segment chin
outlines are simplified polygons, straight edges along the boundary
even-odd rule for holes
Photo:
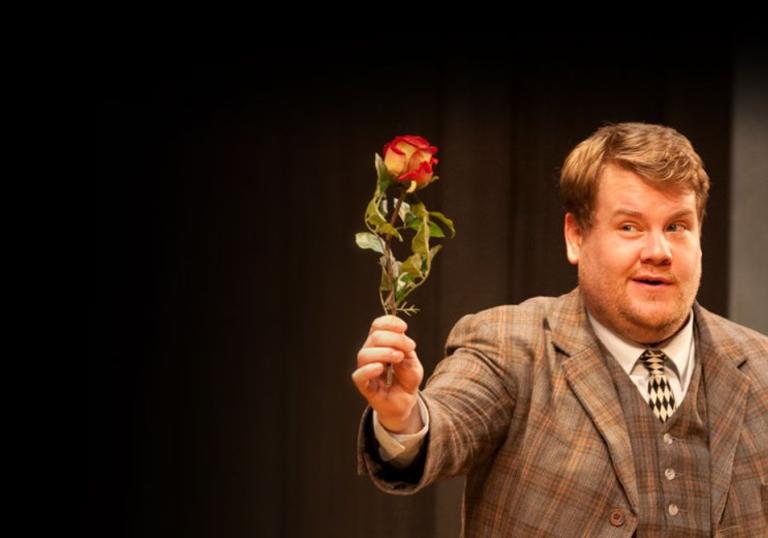
[[[654,309],[649,311],[633,312],[626,317],[634,329],[635,334],[633,340],[642,343],[652,343],[659,342],[668,338],[674,334],[680,327],[686,319],[687,315],[681,312],[670,312],[667,310],[662,311]]]

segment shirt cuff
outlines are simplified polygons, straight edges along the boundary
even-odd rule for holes
[[[419,394],[418,401],[420,417],[424,426],[419,432],[411,434],[397,434],[390,432],[379,423],[377,411],[373,410],[373,421],[374,433],[379,445],[379,454],[383,461],[387,462],[398,468],[407,467],[417,456],[429,427],[429,416],[428,409]]]

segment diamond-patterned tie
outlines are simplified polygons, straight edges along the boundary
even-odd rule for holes
[[[663,423],[671,416],[675,408],[675,400],[664,371],[664,362],[667,357],[661,350],[655,349],[648,349],[640,356],[640,360],[649,372],[650,376],[648,384],[649,404],[655,416]]]

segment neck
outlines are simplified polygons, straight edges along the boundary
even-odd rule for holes
[[[690,313],[680,322],[673,326],[669,326],[662,329],[633,326],[620,327],[612,323],[599,313],[588,307],[587,308],[590,314],[596,320],[615,335],[623,340],[641,347],[656,348],[663,347],[683,330],[691,317]]]

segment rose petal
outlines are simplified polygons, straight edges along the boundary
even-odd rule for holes
[[[432,165],[439,161],[432,156],[439,150],[435,146],[431,146],[425,138],[411,134],[397,136],[384,146],[384,159],[385,165],[389,172],[401,181],[416,181],[420,183],[429,182],[433,174]]]
[[[404,154],[395,148],[390,148],[390,151],[385,152],[384,163],[389,173],[395,176],[399,176],[404,170],[406,162],[406,158]]]
[[[424,138],[417,135],[403,135],[401,138],[408,142],[410,144],[414,146],[419,149],[429,148],[430,146],[429,142]]]
[[[407,172],[400,176],[400,181],[410,180],[415,181],[418,183],[422,183],[426,182],[430,180],[433,174],[431,166],[428,162],[421,162],[416,169]]]

